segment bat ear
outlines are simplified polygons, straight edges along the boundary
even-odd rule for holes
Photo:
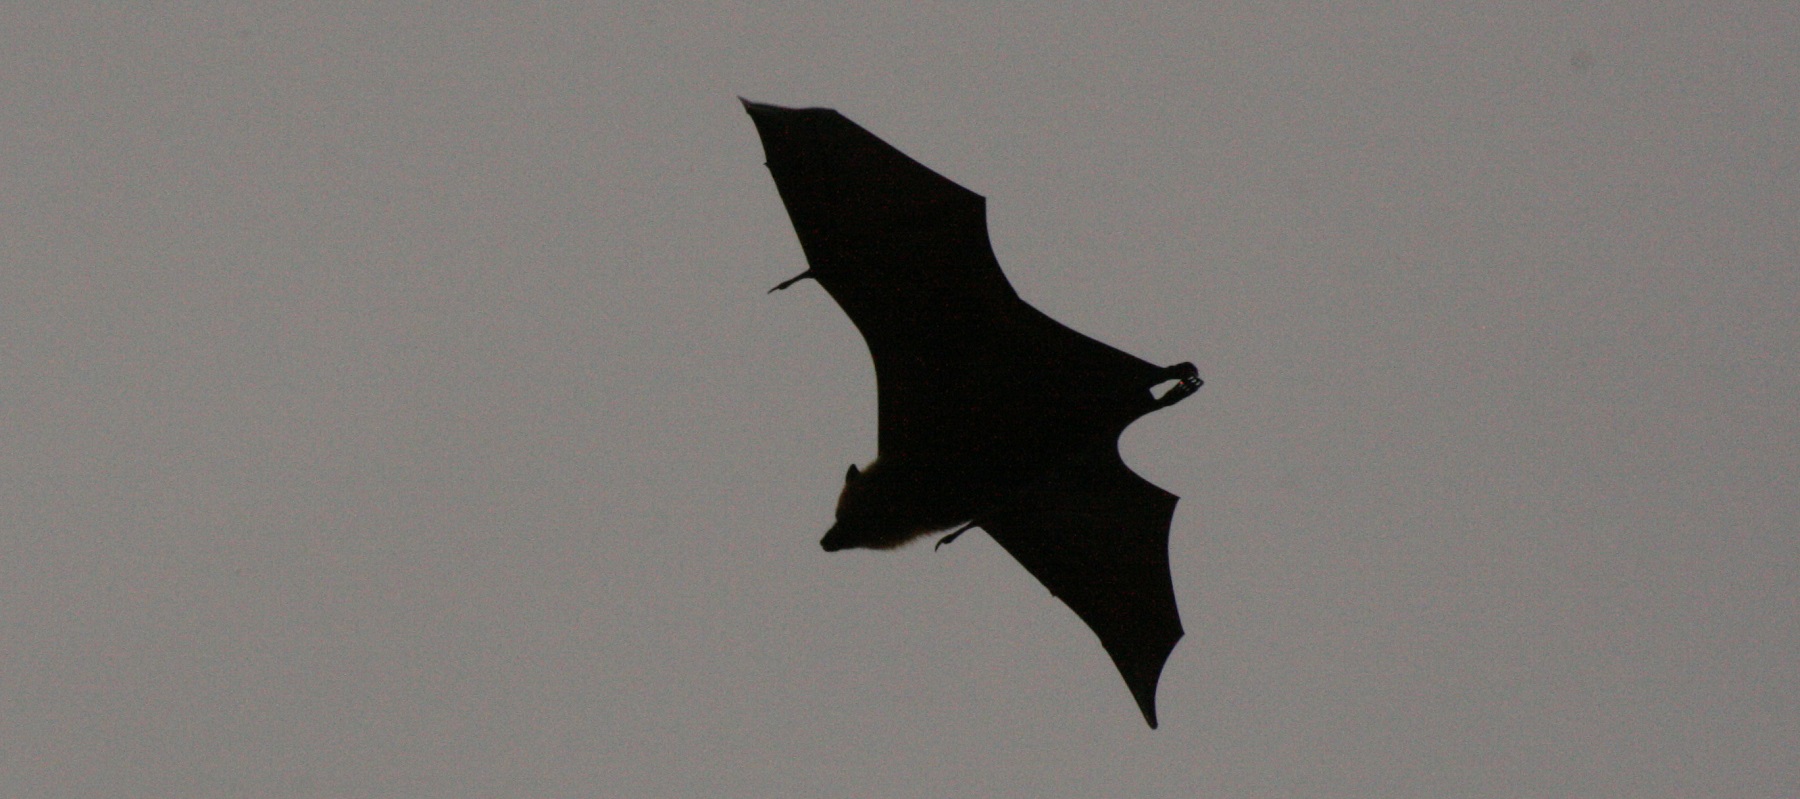
[[[861,473],[855,464],[851,464],[848,468],[845,480],[846,483],[853,482],[861,476]]]

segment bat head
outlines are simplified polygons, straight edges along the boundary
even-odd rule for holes
[[[891,549],[934,531],[948,528],[962,521],[946,511],[947,503],[905,469],[885,468],[879,459],[863,471],[852,465],[848,469],[836,509],[836,522],[820,542],[826,552],[855,548]]]

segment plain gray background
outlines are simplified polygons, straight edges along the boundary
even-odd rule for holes
[[[0,794],[19,797],[906,796],[1776,797],[1800,795],[1800,440],[1800,12],[1793,3],[1244,3],[1120,10],[1032,3],[843,9],[841,4],[518,5],[499,10],[444,4],[7,4],[0,23]],[[1172,534],[1173,575],[1189,632],[1161,680],[1162,731],[1149,731],[1092,634],[982,534],[945,548],[827,554],[818,549],[845,466],[874,456],[873,370],[855,329],[815,284],[763,294],[804,264],[738,96],[784,105],[833,107],[988,200],[995,249],[1021,295],[1075,328],[1159,364],[1195,360],[1208,387],[1127,431],[1122,449],[1135,470],[1183,497]]]

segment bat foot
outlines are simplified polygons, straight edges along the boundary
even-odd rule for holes
[[[766,293],[773,293],[777,291],[784,290],[800,280],[814,277],[813,270],[809,269],[804,272],[777,285]]]
[[[1184,362],[1164,369],[1163,379],[1177,381],[1176,385],[1156,400],[1158,407],[1168,407],[1194,394],[1203,384],[1193,363]]]

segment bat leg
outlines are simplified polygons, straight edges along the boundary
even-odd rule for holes
[[[1174,404],[1195,393],[1204,384],[1191,361],[1163,368],[1159,381],[1176,380],[1177,384],[1156,400],[1158,407],[1166,407]]]
[[[776,291],[784,290],[800,280],[814,277],[813,270],[809,269],[802,273],[781,283],[771,289],[766,293],[773,293]]]
[[[951,542],[963,533],[973,527],[977,526],[976,522],[971,521],[960,528],[941,539],[934,545],[934,551],[942,546]]]

